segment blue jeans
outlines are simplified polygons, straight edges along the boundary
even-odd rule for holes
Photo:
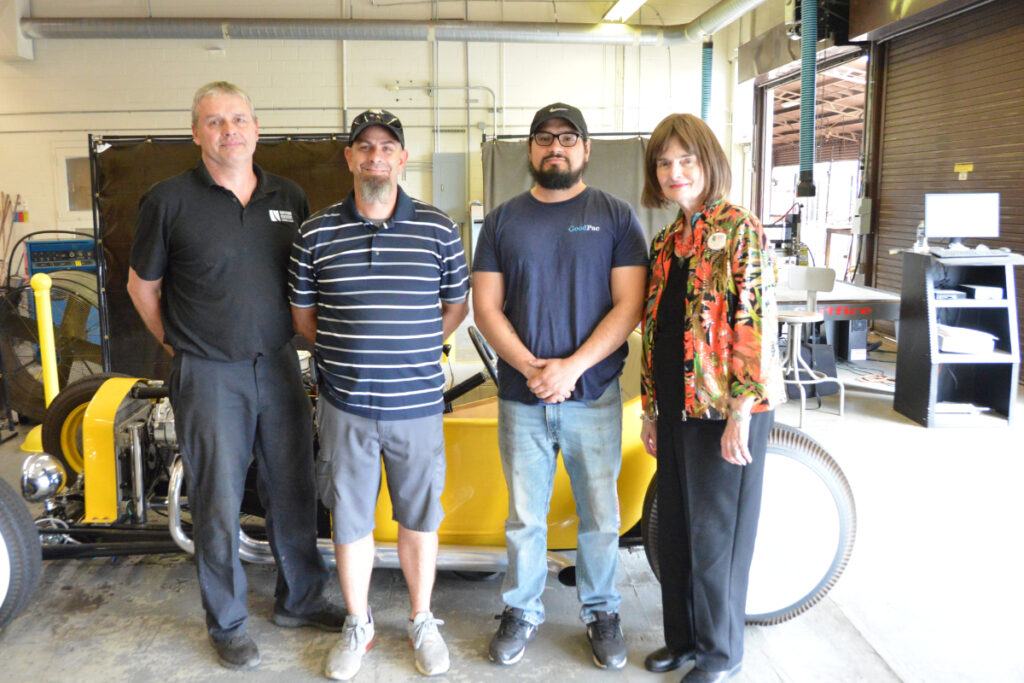
[[[506,538],[509,562],[502,597],[507,606],[524,610],[524,620],[537,625],[544,621],[544,610],[541,598],[547,580],[547,522],[557,455],[560,449],[571,484],[579,520],[576,576],[578,597],[582,605],[581,618],[586,624],[594,620],[595,611],[617,612],[621,601],[615,582],[618,559],[618,535],[620,519],[616,486],[621,464],[621,421],[622,411],[618,381],[614,381],[600,398],[591,402],[569,400],[560,404],[526,404],[509,400],[499,400],[499,444],[509,496],[509,516],[506,523]]]

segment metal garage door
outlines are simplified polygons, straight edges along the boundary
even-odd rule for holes
[[[877,237],[873,273],[874,286],[896,291],[900,290],[901,255],[889,255],[889,249],[908,247],[913,243],[917,224],[923,219],[923,196],[925,192],[999,192],[1001,196],[1001,237],[985,244],[1006,246],[1024,253],[1024,48],[1024,3],[1019,0],[999,0],[892,39],[886,44],[883,100],[881,118]],[[1018,309],[1024,312],[1024,268],[1016,268]],[[953,169],[956,163],[973,163],[974,170],[963,181]]]

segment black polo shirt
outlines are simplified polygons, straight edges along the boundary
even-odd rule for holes
[[[287,278],[290,250],[299,225],[307,218],[309,211],[305,194],[296,183],[253,167],[259,182],[249,202],[244,208],[232,192],[216,184],[201,160],[195,168],[154,185],[141,200],[130,263],[140,278],[147,280],[163,279],[161,308],[167,343],[175,349],[213,360],[234,361],[255,357],[281,347],[294,335],[287,293]]]

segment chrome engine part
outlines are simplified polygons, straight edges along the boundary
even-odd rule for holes
[[[58,460],[49,454],[43,453],[28,456],[22,465],[21,485],[22,495],[26,500],[34,502],[44,501],[58,494],[64,487],[66,480],[66,473],[64,468]]]
[[[176,450],[177,446],[173,409],[168,398],[164,398],[154,404],[147,421],[148,429],[153,445],[162,449]]]

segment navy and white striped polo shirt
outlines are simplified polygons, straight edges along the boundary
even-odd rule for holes
[[[302,225],[292,249],[289,277],[291,305],[298,307],[317,307],[316,352],[322,395],[338,409],[372,419],[388,420],[417,418],[442,413],[444,377],[440,363],[442,336],[441,302],[456,303],[465,299],[468,289],[468,271],[457,227],[446,214],[427,204],[410,198],[399,186],[395,213],[379,229],[357,212],[352,193],[344,201],[318,212]]]

